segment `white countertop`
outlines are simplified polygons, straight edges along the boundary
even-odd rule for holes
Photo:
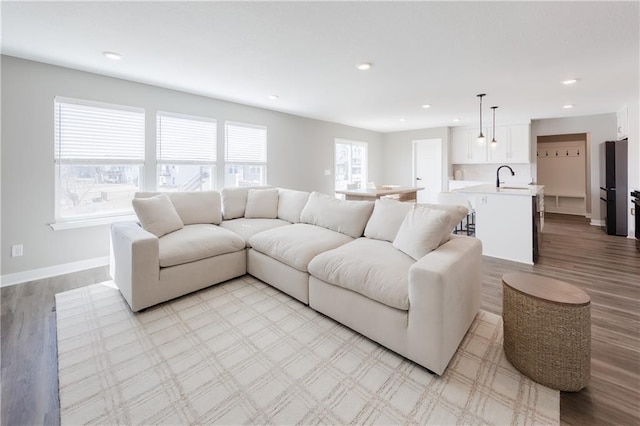
[[[495,185],[486,184],[484,185],[471,186],[455,190],[455,192],[475,194],[493,194],[510,195],[531,196],[535,196],[543,192],[544,186],[542,185],[516,185],[504,184],[501,188],[496,188]]]

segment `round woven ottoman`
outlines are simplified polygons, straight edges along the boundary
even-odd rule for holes
[[[535,381],[549,387],[563,391],[578,391],[586,386],[590,378],[591,340],[590,297],[583,290],[562,281],[525,273],[509,273],[502,276],[503,291],[504,348],[507,359],[518,370]]]

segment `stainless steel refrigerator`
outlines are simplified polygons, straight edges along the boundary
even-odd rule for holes
[[[610,235],[627,236],[627,162],[628,141],[625,139],[618,141],[608,141],[601,144],[600,155],[601,172],[600,175],[601,180],[600,193],[601,217],[605,222],[605,231]]]

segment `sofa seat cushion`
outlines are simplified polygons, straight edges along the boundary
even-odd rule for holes
[[[307,272],[309,262],[319,254],[353,241],[352,237],[324,228],[307,224],[294,224],[290,226],[279,227],[259,233],[250,238],[249,242],[253,249],[302,272]]]
[[[391,242],[364,238],[360,238],[352,242],[330,251],[320,254],[311,261],[308,268],[310,274],[323,281],[358,293],[368,298],[397,309],[404,310],[409,310],[408,285],[409,269],[415,262],[411,257],[394,248]]]
[[[276,219],[269,219],[257,218],[253,219],[247,218],[240,218],[236,219],[223,221],[220,225],[221,227],[234,232],[244,239],[247,247],[251,247],[248,240],[254,235],[261,232],[283,226],[290,225],[292,224],[284,220]]]
[[[207,224],[195,224],[185,226],[181,229],[159,238],[159,261],[160,267],[168,267],[195,261],[223,254],[239,251],[245,249],[245,241],[239,236],[233,232],[215,225]]]

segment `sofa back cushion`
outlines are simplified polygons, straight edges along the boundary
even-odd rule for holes
[[[184,225],[197,224],[214,224],[219,225],[222,221],[220,192],[215,191],[203,191],[199,192],[171,192],[167,193],[155,192],[137,192],[134,198],[147,198],[162,194],[166,194],[169,198],[174,206]]]
[[[225,188],[221,190],[222,206],[222,214],[224,219],[226,220],[244,217],[247,201],[247,197],[249,189],[262,189],[271,188],[268,186],[262,186],[260,187],[253,187]]]
[[[157,237],[161,237],[166,234],[183,228],[183,223],[174,206],[166,194],[161,194],[148,198],[133,198],[132,205],[137,216],[144,230],[148,231]]]
[[[350,201],[340,200],[330,196],[316,192],[312,192],[304,208],[301,213],[300,222],[310,224],[326,228],[357,238],[362,236],[365,227],[371,215],[375,203],[368,201]]]
[[[249,189],[247,195],[247,200],[244,217],[249,218],[262,218],[273,219],[277,218],[279,192],[277,188],[273,188],[271,189]]]
[[[444,211],[448,213],[449,217],[448,232],[445,233],[442,238],[440,244],[443,244],[448,241],[451,237],[451,233],[455,228],[466,216],[469,212],[467,208],[459,205],[435,204],[430,204],[427,203],[423,204],[416,204],[416,207],[424,207]]]
[[[397,200],[381,198],[375,201],[373,212],[366,226],[364,233],[365,237],[384,241],[393,242],[403,221],[408,213],[413,209],[413,204],[402,202]]]
[[[308,200],[310,193],[308,192],[285,189],[280,188],[279,191],[278,207],[277,218],[293,223],[299,223],[302,210],[303,210]]]
[[[416,207],[407,214],[401,225],[396,237],[393,242],[393,247],[418,260],[439,246],[444,234],[450,234],[449,225],[449,216],[446,211],[420,207]]]

